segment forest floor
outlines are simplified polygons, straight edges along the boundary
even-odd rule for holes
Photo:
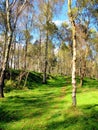
[[[33,83],[38,87],[33,87],[33,89],[29,89],[25,88],[24,90],[15,90],[5,93],[5,98],[1,99],[0,100],[0,130],[98,130],[98,82],[97,80],[85,78],[83,87],[81,88],[77,86],[78,87],[77,92],[77,107],[75,108],[71,106],[72,102],[71,95],[72,91],[71,82],[71,78],[69,77],[64,76],[64,77],[59,76],[57,77],[48,79],[48,81],[47,85],[43,84]]]

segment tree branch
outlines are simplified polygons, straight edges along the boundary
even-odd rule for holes
[[[28,3],[29,3],[28,0],[25,0],[23,4],[17,13],[17,15],[14,21],[14,26],[16,26],[16,25],[18,18],[22,12],[25,8]],[[14,27],[14,28],[15,28],[16,27]]]

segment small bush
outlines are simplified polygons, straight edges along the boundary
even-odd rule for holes
[[[5,82],[5,86],[4,90],[5,92],[9,92],[14,89],[16,89],[16,85],[15,81],[11,80],[6,80]]]

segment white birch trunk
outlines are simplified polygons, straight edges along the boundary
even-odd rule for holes
[[[76,85],[76,32],[75,21],[73,17],[71,6],[72,2],[71,4],[71,0],[68,0],[68,8],[69,18],[71,23],[72,29],[72,34],[73,48],[73,52],[72,65],[72,105],[75,106],[76,106],[76,88],[77,90]]]

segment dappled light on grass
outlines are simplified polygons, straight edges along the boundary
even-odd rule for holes
[[[92,81],[90,79],[87,85],[82,88],[78,88],[77,97],[78,101],[77,108],[71,107],[71,93],[72,89],[71,84],[71,78],[69,77],[56,77],[56,78],[48,80],[48,84],[47,85],[43,84],[40,84],[39,87],[34,88],[29,90],[30,89],[24,90],[16,90],[5,94],[5,98],[4,99],[0,99],[0,129],[3,130],[79,130],[77,129],[84,130],[97,130],[98,128],[98,100],[97,102],[98,96],[98,91],[96,87],[94,88],[89,88],[89,86]],[[95,85],[98,82],[96,81]]]

